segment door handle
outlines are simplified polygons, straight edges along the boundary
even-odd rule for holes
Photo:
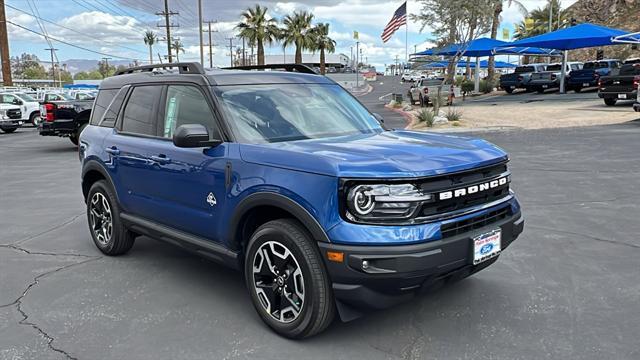
[[[165,155],[161,154],[156,156],[151,156],[151,159],[156,162],[160,164],[166,164],[172,162],[170,161],[172,160]]]
[[[120,154],[120,150],[116,148],[118,147],[113,146],[112,147],[106,148],[105,151],[110,154],[115,156]]]

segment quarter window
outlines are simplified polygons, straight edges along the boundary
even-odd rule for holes
[[[122,129],[125,132],[144,135],[156,136],[156,128],[155,123],[156,115],[154,111],[156,104],[161,96],[162,87],[158,86],[140,86],[134,88],[124,109]]]
[[[208,131],[211,138],[219,138],[212,111],[203,93],[197,88],[193,86],[175,85],[169,85],[167,92],[163,132],[164,138],[172,138],[176,128],[185,124],[199,124],[204,126]]]
[[[111,89],[107,90],[100,90],[97,98],[92,109],[90,123],[93,125],[98,125],[100,122],[106,110],[117,91],[118,90],[114,90]]]

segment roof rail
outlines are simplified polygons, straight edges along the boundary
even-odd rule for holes
[[[182,63],[171,63],[161,64],[147,65],[132,67],[116,72],[114,76],[139,72],[152,72],[156,69],[165,69],[178,68],[180,74],[205,74],[205,71],[201,64],[196,62],[184,62]]]
[[[266,65],[250,65],[246,66],[226,67],[221,69],[228,70],[283,70],[287,72],[295,72],[311,74],[317,74],[314,70],[307,66],[302,64],[270,64]]]

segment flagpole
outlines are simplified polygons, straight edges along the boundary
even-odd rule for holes
[[[406,21],[405,26],[405,66],[403,66],[403,73],[405,72],[405,68],[408,63],[408,21]]]

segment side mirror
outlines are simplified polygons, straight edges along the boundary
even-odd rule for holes
[[[219,140],[210,140],[208,131],[202,124],[186,124],[178,127],[173,136],[173,142],[175,146],[185,148],[210,147],[214,147],[219,145],[223,142]]]
[[[381,115],[377,113],[373,113],[374,118],[382,124],[384,124],[384,119]]]

